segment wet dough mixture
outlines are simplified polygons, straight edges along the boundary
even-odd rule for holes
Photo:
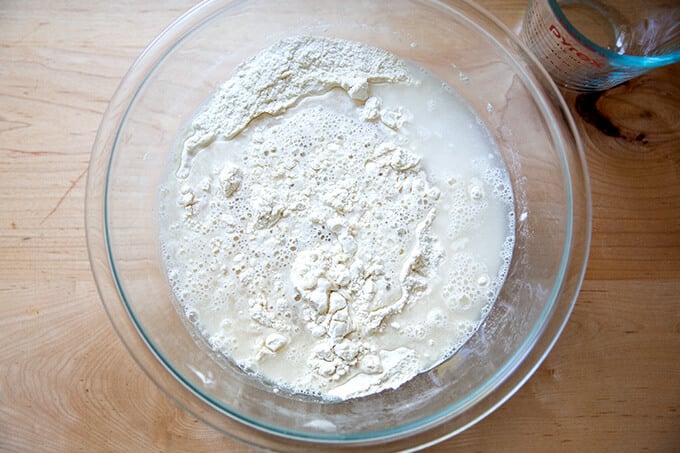
[[[288,390],[336,400],[359,397],[398,386],[450,356],[472,335],[491,307],[506,275],[514,239],[513,199],[508,175],[490,137],[475,115],[448,86],[424,70],[382,50],[353,41],[305,36],[280,41],[244,62],[193,119],[184,134],[161,191],[161,245],[170,284],[187,317],[214,348],[251,373]]]

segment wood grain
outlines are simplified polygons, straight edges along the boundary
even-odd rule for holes
[[[83,221],[85,182],[89,154],[102,113],[120,80],[143,47],[174,18],[193,5],[189,0],[132,2],[6,0],[0,3],[0,451],[248,451],[185,413],[160,392],[132,360],[114,332],[101,305],[89,269]],[[531,380],[499,410],[459,436],[430,449],[434,451],[677,451],[680,446],[680,71],[677,65],[657,70],[593,99],[565,93],[586,145],[593,195],[593,238],[586,280],[572,317],[557,345]],[[487,0],[480,3],[515,29],[525,8],[525,1]]]

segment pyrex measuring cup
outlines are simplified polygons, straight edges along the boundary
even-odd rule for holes
[[[530,0],[520,35],[558,84],[574,90],[583,91],[605,90],[646,72],[654,68],[680,61],[680,2],[676,0],[641,0],[619,1],[571,0]]]

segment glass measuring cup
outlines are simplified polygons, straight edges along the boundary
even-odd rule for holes
[[[520,36],[559,85],[578,91],[595,91],[608,89],[655,68],[680,61],[680,4],[675,0],[600,1],[594,0],[529,0]]]

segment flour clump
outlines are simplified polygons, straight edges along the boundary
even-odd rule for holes
[[[282,40],[245,61],[193,119],[181,142],[161,193],[161,244],[170,282],[178,302],[210,345],[241,367],[284,388],[329,399],[357,398],[396,387],[444,360],[470,337],[491,307],[504,280],[514,236],[511,193],[493,187],[512,187],[491,139],[471,111],[447,86],[427,72],[385,51],[353,41],[305,36]]]

